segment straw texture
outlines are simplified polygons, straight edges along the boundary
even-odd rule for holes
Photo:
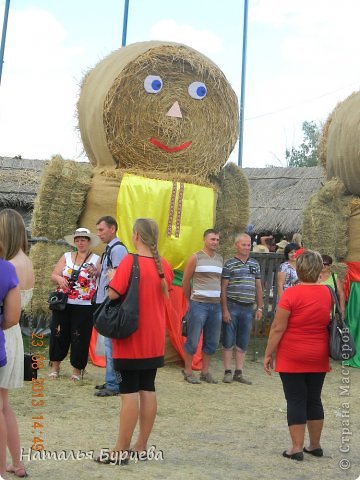
[[[327,122],[325,127],[326,157],[326,162],[327,178],[339,177],[342,180],[348,193],[360,195],[360,126],[359,118],[360,104],[360,92],[356,92],[351,95],[345,100],[337,105]],[[324,153],[322,153],[322,163],[323,161]],[[322,152],[325,150],[322,145]]]
[[[137,168],[145,172],[149,170],[168,173],[169,177],[176,172],[191,175],[195,181],[218,173],[227,160],[236,142],[238,129],[238,108],[237,97],[219,68],[205,56],[190,48],[180,44],[153,42],[143,42],[116,51],[97,65],[84,79],[78,104],[79,125],[85,149],[91,162],[95,165],[104,167]],[[157,94],[148,94],[144,88],[144,80],[149,75],[159,75],[163,82],[163,89]],[[197,101],[189,95],[188,88],[193,81],[203,82],[207,89],[206,97]],[[171,148],[191,142],[190,147],[170,153],[149,143],[151,138],[155,138],[164,145]],[[182,119],[166,116],[169,110],[177,100],[183,115]]]
[[[303,232],[303,244],[305,248],[309,248],[331,256],[335,259],[340,261],[346,258],[348,249],[348,224],[351,211],[350,207],[352,196],[344,196],[345,186],[338,178],[329,181],[315,194],[310,199],[308,205],[304,208],[302,234]]]
[[[34,206],[31,227],[33,237],[45,237],[51,242],[55,242],[76,229],[78,225],[79,214],[83,209],[87,191],[90,185],[91,173],[90,165],[82,164],[56,156],[49,163],[44,170]],[[69,247],[41,242],[31,247],[30,256],[33,262],[36,279],[33,302],[33,311],[37,314],[49,314],[47,302],[48,294],[55,288],[50,279],[51,272],[63,252],[70,249]],[[80,225],[86,227],[89,225]]]
[[[228,163],[222,170],[219,176],[219,182],[220,188],[216,211],[216,228],[221,232],[220,245],[220,252],[223,256],[225,260],[233,256],[234,252],[234,242],[235,236],[239,233],[244,232],[249,219],[249,188],[248,181],[242,170],[237,167],[234,163]]]

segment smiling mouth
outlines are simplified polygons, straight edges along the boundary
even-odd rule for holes
[[[155,138],[151,138],[150,141],[153,145],[169,153],[172,153],[180,151],[185,149],[189,147],[192,143],[192,141],[189,141],[177,146],[173,147],[169,147],[163,144]]]

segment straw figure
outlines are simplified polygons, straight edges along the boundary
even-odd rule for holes
[[[152,41],[130,45],[114,52],[89,71],[83,80],[78,106],[79,127],[84,148],[93,167],[91,180],[83,208],[78,208],[79,221],[73,223],[93,229],[98,218],[104,215],[113,215],[119,222],[119,237],[132,252],[131,230],[135,219],[139,217],[152,217],[158,222],[160,228],[159,251],[171,263],[176,275],[175,285],[181,285],[182,272],[189,256],[201,248],[203,231],[216,225],[220,230],[224,257],[232,253],[234,235],[246,227],[249,215],[249,192],[247,178],[235,164],[225,165],[238,137],[238,104],[236,95],[221,70],[208,58],[185,45]],[[173,316],[169,321],[169,333],[178,350],[182,350],[178,332],[180,328],[180,318],[185,308],[185,301],[176,286],[172,296]],[[71,181],[66,185],[69,190],[73,189]]]
[[[344,284],[345,293],[348,300],[346,314],[347,323],[356,340],[358,347],[358,353],[348,364],[360,368],[360,329],[358,319],[358,313],[360,301],[360,124],[359,120],[360,104],[360,92],[356,92],[338,104],[327,120],[324,127],[319,152],[320,162],[327,171],[327,182],[310,200],[304,211],[303,222],[303,242],[305,247],[314,249],[331,256],[335,259],[334,268],[341,275],[345,275]]]

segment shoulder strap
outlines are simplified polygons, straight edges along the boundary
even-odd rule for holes
[[[113,266],[111,258],[111,252],[114,247],[119,245],[122,246],[128,251],[126,246],[121,241],[117,241],[107,249],[103,255],[103,256],[105,255],[107,259],[107,267],[111,268],[112,270]],[[101,262],[103,259],[102,257]]]
[[[335,274],[332,272],[331,274],[333,282],[335,294],[337,298],[338,296],[337,283],[336,281]]]
[[[331,319],[334,320],[335,318],[335,313],[336,312],[338,315],[339,322],[341,322],[341,324],[344,324],[343,317],[340,311],[340,307],[339,302],[334,290],[331,286],[327,285],[325,286],[329,289],[332,299]],[[333,306],[335,305],[335,311],[335,312]]]

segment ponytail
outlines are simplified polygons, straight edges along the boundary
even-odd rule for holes
[[[167,298],[169,297],[168,287],[165,278],[157,246],[159,232],[157,223],[152,219],[144,218],[140,218],[136,220],[133,229],[133,231],[139,234],[141,240],[150,250],[153,256],[160,280],[160,284],[163,295]]]

